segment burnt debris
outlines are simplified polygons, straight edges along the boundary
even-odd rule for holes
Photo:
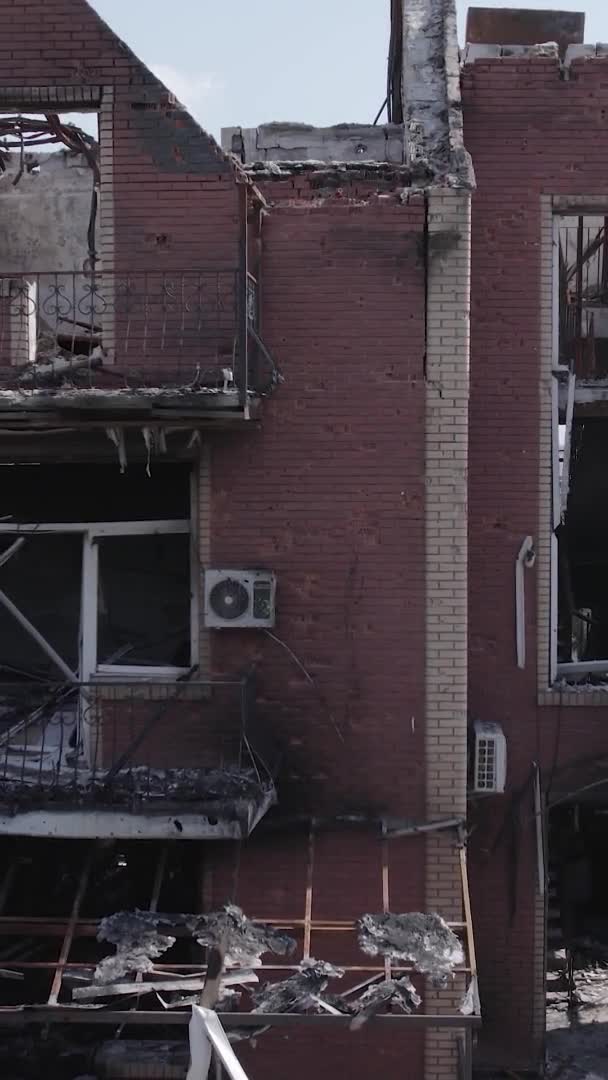
[[[262,954],[269,953],[282,956],[291,954],[296,946],[295,940],[265,924],[252,923],[237,906],[227,905],[223,910],[205,915],[183,914],[163,914],[147,911],[121,912],[102,919],[98,933],[98,940],[116,945],[116,954],[101,961],[96,968],[94,979],[96,984],[107,985],[117,981],[129,973],[150,972],[154,970],[154,960],[169,950],[175,943],[177,936],[190,937],[200,945],[209,948],[222,948],[225,952],[225,963],[227,967],[247,968],[260,965]]]
[[[297,946],[295,940],[288,935],[280,932],[265,924],[255,923],[246,917],[240,908],[234,905],[228,905],[221,911],[201,916],[189,916],[188,926],[199,945],[211,948],[222,948],[225,952],[225,962],[227,966],[244,967],[259,966],[262,954],[271,953],[281,956],[291,955]]]
[[[457,967],[464,963],[464,952],[459,939],[439,915],[418,913],[388,914],[377,915],[365,914],[358,922],[359,945],[370,956],[382,956],[388,959],[410,962],[419,973],[429,976],[434,984],[440,986],[445,985]]]
[[[252,1011],[256,1013],[269,1013],[302,1012],[318,1005],[315,1000],[327,987],[330,979],[341,978],[344,974],[343,970],[326,962],[311,959],[302,961],[299,971],[281,982],[273,984],[267,983],[259,990],[253,993],[254,1008]]]

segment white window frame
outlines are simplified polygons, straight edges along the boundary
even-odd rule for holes
[[[172,681],[191,669],[166,665],[152,666],[142,665],[99,664],[97,655],[98,623],[99,539],[106,537],[182,534],[191,536],[190,555],[190,579],[191,583],[190,610],[191,667],[199,663],[199,604],[198,589],[199,573],[196,542],[196,501],[191,506],[191,519],[172,520],[63,523],[59,522],[23,523],[0,522],[0,535],[80,534],[83,540],[82,557],[79,679],[83,683],[98,679],[116,682],[138,680]]]
[[[558,662],[559,598],[558,594],[559,552],[556,531],[566,511],[570,482],[571,443],[576,387],[576,377],[566,368],[560,368],[560,306],[559,283],[560,225],[565,217],[576,215],[581,211],[563,209],[553,215],[552,313],[552,386],[551,409],[552,483],[552,523],[550,555],[550,600],[549,685],[553,686],[557,679],[566,679],[591,674],[608,674],[608,660]],[[560,446],[558,398],[559,392],[558,379],[567,377],[567,402],[563,452]],[[597,209],[598,216],[604,216],[606,211]]]

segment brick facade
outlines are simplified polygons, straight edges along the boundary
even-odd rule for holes
[[[469,527],[470,565],[469,619],[470,715],[502,723],[508,740],[508,798],[481,803],[471,817],[476,829],[472,843],[474,907],[480,957],[484,1025],[479,1056],[487,1062],[526,1068],[537,1064],[542,1050],[542,936],[539,923],[533,803],[529,781],[533,761],[540,761],[547,784],[566,763],[579,761],[584,784],[584,764],[605,749],[606,712],[599,694],[576,695],[536,694],[547,686],[548,665],[550,456],[551,450],[548,366],[551,362],[547,304],[551,302],[551,201],[597,196],[605,190],[606,140],[604,118],[608,100],[605,82],[606,60],[573,61],[566,79],[557,59],[530,56],[477,61],[463,70],[463,96],[466,144],[474,159],[478,186],[473,205]],[[514,561],[524,536],[533,535],[539,552],[536,567],[526,578],[528,664],[523,672],[515,666]]]
[[[475,430],[470,441],[480,454],[473,480],[472,528],[467,536],[470,195],[439,186],[424,194],[403,192],[404,180],[384,183],[364,177],[322,187],[305,176],[259,182],[270,209],[263,219],[261,246],[261,331],[285,381],[263,407],[260,422],[241,431],[204,431],[197,499],[200,567],[271,567],[279,581],[278,620],[273,635],[235,631],[201,635],[201,666],[219,675],[257,665],[259,716],[283,755],[278,795],[282,817],[433,820],[464,815],[466,799],[467,647],[467,541],[480,542],[477,515],[493,505],[483,486],[501,456],[487,460],[487,445]],[[100,250],[104,271],[131,272],[237,269],[244,250],[244,177],[82,0],[52,0],[15,5],[0,0],[5,27],[1,46],[3,101],[23,106],[38,99],[75,110],[85,102],[100,108],[101,171]],[[459,856],[453,833],[388,841],[366,824],[321,828],[316,842],[311,911],[315,918],[353,920],[365,910],[437,910],[454,921],[462,919]],[[446,1080],[456,1074],[455,1032],[378,1035],[371,1027],[361,1035],[339,1034],[319,1048],[308,1032],[274,1033],[242,1057],[271,1076],[295,1069],[329,1078],[345,1065],[354,1080],[381,1066],[387,1075]],[[213,845],[201,907],[233,899],[258,918],[302,919],[309,837],[296,828],[261,831],[243,846]],[[205,710],[186,701],[168,730],[166,764],[177,764],[176,750],[191,749],[195,764]],[[349,967],[362,967],[361,955],[337,931],[311,940],[310,953]],[[527,430],[535,481],[524,475],[520,491],[537,518],[539,460],[533,441],[536,413]],[[449,993],[425,995],[428,1012],[457,1008],[462,987],[460,979]],[[478,398],[477,422],[483,426],[500,397],[492,381],[488,401]],[[470,654],[480,663],[474,604]],[[529,937],[522,898],[519,914],[522,949]],[[489,608],[503,630],[502,594]],[[133,719],[136,731],[151,711],[147,700]],[[483,553],[491,587],[500,576]],[[488,713],[485,681],[475,704]],[[107,719],[121,706],[119,700],[103,703]],[[495,988],[486,975],[491,1023]],[[154,764],[165,751],[155,731]],[[111,329],[116,342],[125,328],[119,317]],[[490,876],[479,858],[478,884]],[[479,576],[474,557],[471,563],[476,598]],[[502,341],[489,362],[505,355]],[[537,400],[539,376],[527,401]]]
[[[211,564],[271,567],[278,573],[280,596],[276,633],[296,654],[315,681],[312,686],[280,644],[263,635],[245,633],[215,634],[212,643],[212,666],[221,671],[250,659],[258,662],[264,713],[289,762],[288,784],[282,797],[292,810],[324,812],[350,806],[418,818],[424,814],[424,788],[421,776],[424,751],[424,432],[424,276],[420,253],[426,211],[422,200],[404,208],[394,199],[359,205],[345,198],[281,203],[264,222],[262,332],[284,375],[284,386],[265,405],[262,425],[239,439],[215,436],[211,441]]]

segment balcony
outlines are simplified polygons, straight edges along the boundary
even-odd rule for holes
[[[277,381],[272,360],[257,333],[257,280],[236,270],[204,271],[190,270],[177,272],[81,273],[39,273],[0,275],[0,410],[3,424],[42,423],[83,419],[125,419],[143,423],[184,418],[219,420],[250,419],[260,398],[271,391]]]
[[[25,683],[0,686],[0,835],[15,835],[105,838],[239,839],[247,836],[275,801],[274,756],[255,719],[255,692],[251,675],[240,679],[170,682],[100,680],[96,683],[57,685]]]

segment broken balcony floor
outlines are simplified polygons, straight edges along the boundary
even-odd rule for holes
[[[0,880],[0,965],[7,979],[0,979],[0,1026],[34,1022],[43,1016],[58,1023],[115,1023],[116,1015],[145,1028],[153,1014],[157,1024],[187,1025],[191,1003],[213,982],[213,1002],[230,1022],[231,1038],[246,1039],[276,1023],[284,1013],[289,1020],[342,1022],[354,1030],[379,1015],[396,1022],[411,1020],[472,1030],[480,1018],[464,1007],[439,1018],[424,1015],[422,968],[428,970],[428,954],[434,952],[446,976],[464,972],[470,987],[475,982],[468,959],[469,923],[446,924],[438,915],[391,915],[389,928],[380,913],[344,920],[247,917],[235,903],[201,914],[179,914],[200,897],[200,881],[208,867],[206,845],[125,843],[97,844],[27,840],[18,843],[0,841],[4,880]],[[310,938],[314,933],[321,953],[336,947],[336,927],[341,930],[341,965],[311,957]],[[379,919],[388,936],[375,944],[375,960],[365,953],[365,927],[375,926]],[[422,954],[418,931],[422,920],[429,923]],[[45,891],[31,889],[33,877],[48,881]],[[391,961],[384,945],[392,954],[395,932],[400,959]],[[308,851],[309,881],[313,880],[314,855]],[[239,873],[236,869],[233,887],[237,895]],[[446,939],[450,945],[450,961],[445,956]],[[141,1008],[133,1009],[133,1003],[142,997]],[[263,904],[264,886],[261,881],[259,898]]]
[[[108,783],[108,772],[90,767],[82,749],[77,747],[77,712],[75,706],[70,723],[63,708],[59,723],[54,723],[54,715],[25,727],[3,746],[0,734],[0,834],[73,837],[143,836],[153,839],[167,838],[200,839],[209,838],[236,839],[246,837],[276,801],[274,785],[262,783],[253,768],[157,769],[134,765]]]

